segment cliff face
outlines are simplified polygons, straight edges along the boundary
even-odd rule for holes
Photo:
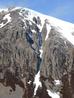
[[[74,24],[68,23],[54,18],[49,16],[49,17],[38,13],[26,8],[15,8],[5,11],[1,11],[0,14],[0,98],[48,98],[74,98],[74,34],[73,36],[74,28]]]

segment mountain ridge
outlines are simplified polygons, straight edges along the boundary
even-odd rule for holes
[[[73,39],[74,37],[73,36],[71,36],[71,34],[68,33],[69,32],[73,33],[74,30],[74,24],[68,22],[66,22],[59,19],[49,16],[43,14],[41,14],[39,12],[34,11],[27,8],[21,8],[21,7],[12,8],[12,10],[11,9],[9,9],[10,11],[14,11],[14,10],[20,10],[20,13],[19,14],[22,16],[21,13],[22,10],[26,10],[29,11],[29,13],[30,15],[28,15],[29,20],[33,22],[32,20],[33,16],[36,16],[37,17],[39,15],[41,17],[41,21],[43,21],[43,23],[42,24],[44,24],[44,20],[47,19],[47,21],[51,26],[55,27],[57,30],[60,30],[60,32],[67,32],[70,37],[68,38],[67,35],[62,34],[64,35],[64,37],[66,37],[68,40],[71,41],[71,44],[73,42],[74,45],[74,42]],[[71,41],[71,38],[72,38],[72,41]],[[29,18],[29,16],[31,17]],[[43,27],[41,26],[41,28]],[[7,10],[8,11],[8,10]],[[0,24],[1,25],[1,24]],[[71,38],[70,38],[71,37]],[[70,39],[69,38],[70,38]]]
[[[34,11],[27,8],[21,8],[15,7],[17,8],[9,8],[9,10],[0,12],[0,81],[1,85],[0,87],[4,86],[2,89],[6,92],[4,88],[5,87],[10,87],[9,90],[10,93],[11,91],[11,96],[6,93],[3,95],[0,94],[1,98],[11,98],[15,97],[18,98],[18,91],[19,93],[22,91],[17,87],[18,85],[21,89],[22,88],[23,95],[21,95],[21,98],[74,98],[74,89],[73,85],[74,77],[73,79],[74,71],[74,24],[73,24],[59,20],[50,16],[44,15]],[[12,95],[13,92],[15,92],[16,93]]]

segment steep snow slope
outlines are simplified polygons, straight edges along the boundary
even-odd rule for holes
[[[19,13],[22,17],[24,17],[24,19],[26,19],[34,23],[34,21],[33,21],[33,17],[36,17],[39,16],[41,18],[41,25],[38,25],[39,28],[40,28],[40,32],[41,31],[44,24],[45,19],[48,19],[46,20],[47,21],[47,24],[49,24],[49,30],[48,30],[48,25],[47,25],[47,35],[46,35],[45,41],[47,38],[48,37],[48,33],[50,31],[51,27],[50,26],[52,26],[55,27],[57,29],[57,31],[59,31],[64,38],[65,38],[68,40],[74,45],[74,35],[71,34],[74,32],[74,24],[68,22],[66,22],[59,19],[56,19],[56,18],[50,16],[44,15],[42,14],[27,8],[21,8],[21,7],[17,7],[11,10],[12,11],[19,9],[21,10]],[[8,15],[5,16],[6,18],[8,18],[8,22],[5,24],[2,23],[0,24],[0,28],[6,25],[7,23],[9,23],[11,19],[10,18]],[[23,16],[22,10],[26,10],[30,12],[28,14],[26,18]],[[8,10],[7,9],[4,9],[4,11],[7,11],[8,12]],[[0,13],[3,9],[0,10]],[[8,16],[8,17],[6,17],[6,16]],[[5,18],[3,20],[5,20]],[[25,21],[23,20],[23,21]]]
[[[45,40],[47,39],[48,36],[48,33],[50,31],[51,28],[50,28],[50,26],[52,26],[55,27],[57,29],[57,31],[59,31],[61,33],[62,36],[71,42],[74,45],[74,35],[71,34],[74,32],[74,24],[67,22],[61,20],[50,16],[44,15],[43,14],[34,11],[27,8],[24,8],[24,9],[29,11],[28,17],[23,19],[27,19],[33,22],[33,20],[32,20],[35,15],[36,18],[38,16],[41,18],[41,23],[42,23],[41,27],[40,25],[37,26],[40,28],[40,32],[42,29],[45,20],[47,21],[47,24],[49,24],[49,30],[48,30],[48,25],[47,25],[47,34]],[[22,15],[22,12],[19,13],[20,15]],[[23,8],[21,8],[21,12]],[[47,19],[47,20],[46,20]]]

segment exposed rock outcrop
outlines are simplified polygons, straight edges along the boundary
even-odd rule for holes
[[[62,29],[62,28],[60,25],[59,27],[54,25],[54,23],[51,23],[51,18],[48,18],[48,17],[35,12],[29,10],[29,9],[18,8],[15,8],[11,9],[7,10],[9,11],[4,11],[0,12],[0,86],[1,90],[0,94],[0,98],[15,98],[16,95],[16,98],[74,98],[74,44],[70,42],[72,42],[69,38],[65,36],[63,36]],[[36,74],[38,74],[39,70],[40,72],[39,76],[37,83],[41,83],[39,85],[38,84],[34,84],[34,82]],[[74,31],[74,25],[67,23],[70,25],[72,25],[72,31]],[[35,96],[34,94],[36,87],[36,85],[38,86]],[[73,32],[69,32],[72,33],[72,40],[74,37]],[[51,92],[49,93],[48,94],[48,89]],[[65,33],[67,33],[67,31],[63,31]],[[53,17],[52,20],[54,20]],[[18,95],[20,94],[21,96]],[[52,96],[54,95],[55,97]],[[9,95],[8,93],[9,91]],[[22,95],[21,93],[22,91]]]

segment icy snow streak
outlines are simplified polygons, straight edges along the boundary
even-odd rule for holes
[[[7,21],[4,25],[3,21],[0,25],[0,28],[4,27],[6,25],[10,22],[11,22],[11,20],[10,13],[6,15],[5,15],[3,19],[4,20],[8,19],[7,20]]]

